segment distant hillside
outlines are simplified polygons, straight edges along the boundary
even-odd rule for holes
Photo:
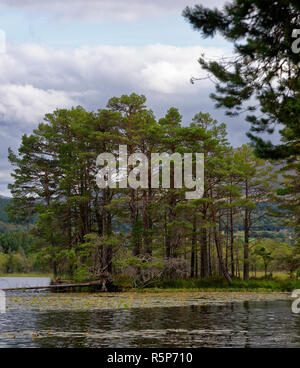
[[[24,231],[28,230],[28,225],[18,225],[9,223],[8,215],[5,209],[10,203],[12,199],[5,197],[0,196],[0,233],[13,232]],[[257,222],[252,230],[255,232],[260,231],[272,231],[278,232],[285,229],[282,223],[282,219],[268,216],[262,216]],[[238,217],[235,221],[235,229],[238,231],[242,231],[244,227],[243,220],[242,218],[238,219]],[[125,223],[118,226],[116,230],[119,231],[123,231],[126,233],[129,231],[128,224]],[[261,204],[257,209],[258,214],[260,210],[259,208],[268,205],[266,204]]]
[[[28,231],[28,225],[20,225],[14,224],[9,222],[8,215],[5,209],[10,203],[11,199],[6,197],[0,196],[0,233],[17,232]]]
[[[6,207],[10,204],[11,200],[11,199],[0,196],[0,222],[8,223],[8,216],[6,211],[5,210]]]

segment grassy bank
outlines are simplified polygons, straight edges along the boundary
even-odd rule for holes
[[[252,294],[259,293],[263,294],[270,293],[288,293],[291,291],[285,290],[281,290],[258,288],[254,289],[250,288],[249,289],[243,288],[244,289],[234,288],[226,288],[228,289],[222,288],[184,288],[186,289],[178,288],[168,288],[164,289],[160,288],[146,288],[144,289],[132,289],[128,291],[132,292],[150,294],[155,293],[159,294],[160,293],[168,293],[172,294],[181,293],[218,293],[254,293]]]
[[[34,273],[35,272],[31,273],[0,273],[0,277],[47,277],[51,278],[54,276],[50,273]]]
[[[231,286],[223,279],[204,279],[182,280],[171,280],[163,280],[152,284],[151,287],[142,289],[144,291],[152,291],[154,292],[163,290],[166,291],[170,291],[174,290],[181,291],[187,290],[188,291],[282,291],[290,292],[295,289],[300,289],[300,280],[281,279],[265,280],[253,279],[246,281],[234,279]]]

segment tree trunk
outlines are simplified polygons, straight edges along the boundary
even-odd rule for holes
[[[243,279],[245,280],[249,280],[249,212],[247,206],[245,209],[244,229],[244,260],[243,275]],[[248,181],[246,181],[246,199],[248,199]]]
[[[164,220],[165,220],[164,226],[165,236],[165,255],[167,259],[170,258],[171,254],[170,243],[170,236],[169,231],[167,225],[167,214],[165,209],[165,216]]]
[[[231,278],[226,269],[223,261],[222,252],[220,244],[219,236],[218,235],[216,226],[214,226],[214,235],[217,252],[218,260],[223,274],[230,286],[232,283],[232,282]],[[214,202],[211,203],[211,208],[212,216],[214,224],[218,223],[217,222],[215,210],[214,206]],[[213,198],[212,191],[211,189],[211,198]]]
[[[57,276],[57,262],[55,261],[53,261],[53,275],[55,279]]]
[[[195,251],[195,277],[198,278],[198,251],[197,242],[196,240]]]
[[[196,243],[197,239],[196,234],[197,229],[196,216],[194,216],[193,223],[192,243],[191,254],[191,259],[190,272],[190,276],[192,279],[195,275],[195,259],[196,247]]]
[[[229,213],[227,209],[226,218],[226,240],[225,257],[225,266],[228,273],[228,261],[229,245]]]
[[[233,216],[233,211],[231,207],[230,212],[230,250],[231,268],[231,275],[233,278],[235,273],[234,260],[234,233]]]
[[[151,243],[150,235],[149,231],[150,226],[149,225],[150,221],[148,213],[148,206],[147,191],[145,190],[143,190],[143,227],[144,232],[143,236],[144,240],[144,253],[151,256],[152,255],[152,251],[150,243]]]
[[[207,231],[205,227],[201,232],[201,237],[202,241],[201,244],[201,278],[205,278],[208,277],[209,273],[208,266],[207,244]]]
[[[221,259],[218,255],[218,268],[219,276],[222,276],[223,274],[223,265],[226,269],[223,259],[223,251],[221,235],[221,215],[219,216],[218,227],[218,235],[217,233],[218,243],[219,251],[221,255]],[[215,225],[217,222],[214,221]],[[217,247],[217,244],[216,245]]]
[[[211,245],[211,232],[209,229],[208,238],[208,263],[209,275],[211,278],[213,274],[212,267],[212,262]]]
[[[152,197],[151,178],[151,154],[152,153],[148,152],[148,162],[150,163],[148,166],[148,191],[144,190],[144,229],[146,229],[145,240],[145,253],[148,255],[152,256],[152,222],[151,213],[149,213],[149,202],[151,205],[152,201]]]
[[[112,272],[112,263],[113,253],[112,246],[110,245],[106,245],[106,263],[107,271],[110,275]],[[111,236],[112,232],[112,220],[110,212],[108,212],[107,215],[107,223],[106,221],[107,227],[107,231],[106,229],[107,236]]]

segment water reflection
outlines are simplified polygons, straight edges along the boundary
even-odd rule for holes
[[[270,302],[253,302],[233,303],[222,306],[197,306],[119,310],[85,311],[33,311],[10,310],[6,315],[0,315],[0,346],[19,347],[25,346],[36,347],[230,347],[300,347],[300,316],[291,313],[291,306],[289,301],[272,301]]]
[[[77,310],[49,310],[24,308],[14,309],[9,309],[6,314],[0,314],[0,347],[231,347],[300,347],[300,315],[291,314],[291,301],[286,300],[276,301],[254,301],[234,302],[221,305],[194,305],[174,307],[156,307],[135,309]],[[0,288],[10,287],[41,286],[49,285],[50,278],[0,278]],[[27,296],[36,292],[26,292],[18,291],[9,294],[21,298],[23,294]],[[48,294],[46,290],[40,290],[39,295]]]

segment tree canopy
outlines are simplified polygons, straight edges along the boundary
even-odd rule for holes
[[[300,154],[300,51],[295,46],[295,32],[300,26],[300,5],[298,0],[281,0],[271,3],[267,0],[234,0],[227,3],[222,10],[205,8],[201,5],[186,8],[183,13],[184,18],[189,21],[195,30],[200,32],[203,37],[214,37],[218,32],[228,41],[233,44],[234,54],[233,58],[225,58],[218,61],[211,61],[202,56],[199,61],[203,69],[208,71],[216,80],[216,92],[210,95],[216,102],[216,106],[226,108],[228,115],[236,115],[247,112],[246,120],[251,123],[249,136],[255,144],[257,153],[263,158],[294,158]],[[282,140],[281,144],[274,144],[261,138],[258,133],[266,132],[272,134],[277,126],[280,130]]]

